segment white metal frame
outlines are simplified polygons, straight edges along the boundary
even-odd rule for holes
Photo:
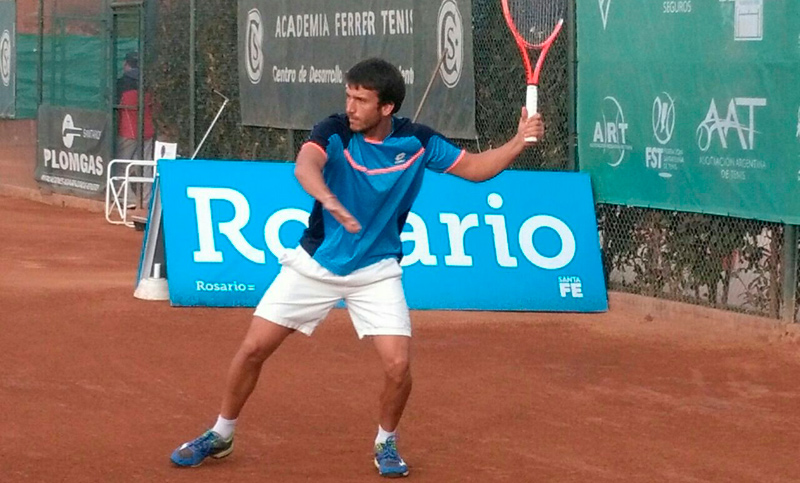
[[[133,182],[144,185],[153,184],[156,174],[157,162],[152,160],[113,159],[107,166],[107,175],[105,205],[105,216],[107,221],[112,224],[122,224],[131,227],[135,226],[133,221],[128,220],[128,211],[130,187]],[[151,176],[132,175],[131,170],[135,167],[153,167]],[[113,174],[119,164],[124,166],[123,174]]]

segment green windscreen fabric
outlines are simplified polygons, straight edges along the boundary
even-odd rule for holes
[[[43,102],[50,105],[95,110],[104,110],[109,108],[111,97],[109,78],[107,55],[107,42],[104,38],[73,35],[44,36]],[[17,118],[35,118],[37,113],[37,92],[36,81],[39,58],[36,50],[38,37],[36,34],[20,34],[17,39]],[[118,51],[123,53],[137,48],[138,44],[136,39],[122,39],[117,41]],[[117,71],[121,73],[121,64]]]
[[[577,2],[578,42],[578,145],[581,170],[590,173],[598,202],[725,215],[796,224],[800,223],[800,43],[800,0],[741,0],[632,2],[619,0],[592,0]]]

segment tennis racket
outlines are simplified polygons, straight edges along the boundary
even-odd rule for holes
[[[563,27],[567,0],[501,0],[504,17],[520,51],[526,73],[526,107],[529,117],[538,112],[538,86],[541,69],[547,53]],[[532,64],[531,55],[535,51],[539,52],[535,65]],[[537,139],[532,137],[524,139],[528,142],[533,142]]]

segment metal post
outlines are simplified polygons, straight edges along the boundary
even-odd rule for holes
[[[448,53],[448,49],[446,47],[433,70],[425,91],[419,104],[412,120],[413,122],[417,122],[419,116],[427,98],[435,80],[437,76],[436,75]]]
[[[189,106],[190,110],[189,129],[189,141],[190,151],[195,151],[196,108],[195,103],[196,79],[195,75],[196,69],[195,47],[196,37],[196,0],[190,0],[189,5],[190,10],[189,41]]]
[[[137,99],[137,107],[138,111],[137,122],[137,136],[136,140],[138,149],[140,154],[140,159],[144,159],[144,119],[145,97],[144,74],[145,57],[143,33],[144,29],[144,21],[143,6],[136,9],[138,16],[138,43],[137,47],[138,53],[138,77],[137,82],[138,86]]]
[[[43,102],[43,75],[44,57],[43,53],[44,31],[44,0],[39,0],[38,5],[38,33],[37,46],[38,62],[37,77],[36,81],[37,85],[37,109]]]
[[[782,293],[783,306],[782,318],[785,322],[789,323],[798,322],[795,320],[796,304],[796,296],[798,260],[798,245],[797,226],[788,224],[783,226],[783,248]]]
[[[568,87],[567,91],[568,113],[568,128],[567,151],[568,155],[567,164],[568,171],[576,171],[579,169],[576,146],[577,140],[576,115],[576,98],[575,94],[577,69],[576,48],[576,23],[575,11],[573,2],[567,2],[568,6],[568,26],[567,67]]]

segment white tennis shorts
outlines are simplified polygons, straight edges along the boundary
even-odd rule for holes
[[[390,335],[411,336],[410,317],[401,281],[402,269],[396,259],[386,259],[343,276],[336,275],[319,265],[302,247],[287,251],[281,258],[282,269],[262,298],[255,310],[254,315],[310,335],[339,301],[344,300],[353,324],[359,338],[375,335]]]

